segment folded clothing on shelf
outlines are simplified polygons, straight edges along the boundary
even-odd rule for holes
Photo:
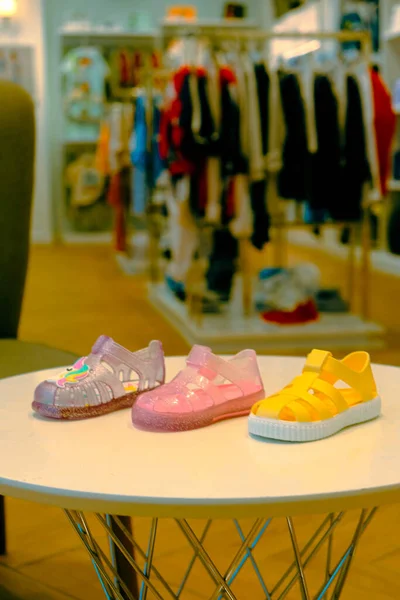
[[[262,312],[261,316],[264,321],[281,325],[300,325],[318,320],[319,316],[318,310],[315,302],[312,298],[302,303],[300,303],[292,310],[271,310]]]
[[[343,299],[341,295],[340,290],[336,289],[319,289],[315,297],[316,304],[319,312],[328,313],[344,313],[349,312],[349,304]]]
[[[320,278],[320,271],[314,264],[304,263],[288,269],[276,268],[263,269],[259,274],[259,279],[255,295],[255,306],[268,321],[266,314],[270,314],[274,322],[285,322],[296,321],[297,316],[301,318],[300,322],[304,322],[305,314],[309,314],[312,321],[316,318],[315,314],[316,310],[314,297],[319,288]],[[276,313],[283,313],[283,316],[276,321]]]
[[[215,293],[205,290],[194,292],[189,290],[183,282],[177,281],[170,276],[166,276],[165,280],[167,288],[172,292],[177,299],[183,302],[187,299],[189,295],[196,295],[197,299],[201,299],[201,309],[203,313],[220,313],[222,299]]]

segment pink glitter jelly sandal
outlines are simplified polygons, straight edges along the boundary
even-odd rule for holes
[[[258,367],[256,353],[252,350],[245,350],[228,360],[215,356],[208,347],[194,346],[187,359],[187,366],[171,382],[159,387],[158,389],[141,394],[132,408],[132,421],[135,426],[144,430],[158,432],[166,432],[190,430],[210,425],[220,420],[248,415],[254,402],[264,398],[263,386]]]
[[[147,348],[133,353],[124,348],[106,336],[101,336],[95,344],[90,355],[82,358],[55,379],[42,382],[35,390],[32,406],[34,411],[47,418],[74,420],[99,416],[125,408],[130,408],[138,395],[145,390],[154,388],[165,381],[165,367],[163,350],[160,342],[152,341]]]

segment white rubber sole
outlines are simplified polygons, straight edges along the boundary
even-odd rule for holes
[[[255,435],[271,439],[289,442],[308,442],[320,440],[329,437],[350,426],[363,423],[381,416],[381,398],[378,397],[370,401],[365,402],[348,409],[344,412],[330,419],[321,421],[308,423],[283,421],[261,417],[251,414],[248,420],[249,433]]]

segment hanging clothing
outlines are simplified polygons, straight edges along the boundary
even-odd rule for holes
[[[176,176],[188,174],[195,172],[196,168],[196,163],[184,155],[182,151],[183,140],[186,133],[181,121],[181,116],[183,108],[182,97],[182,90],[191,71],[186,67],[182,67],[174,75],[170,86],[167,92],[164,104],[161,109],[160,129],[159,140],[159,149],[161,158],[165,161],[172,176]]]
[[[108,194],[108,203],[113,207],[114,217],[114,247],[117,252],[125,252],[128,250],[127,233],[127,222],[131,196],[131,173],[130,168],[125,167],[120,171],[113,174],[111,178]]]
[[[233,280],[236,270],[236,262],[239,252],[239,245],[237,239],[233,237],[229,230],[225,229],[223,230],[215,230],[213,233],[213,240],[212,251],[210,257],[210,265],[206,277],[208,285],[208,290],[216,293],[222,301],[226,302],[230,300],[233,284]]]
[[[388,182],[391,170],[391,163],[392,149],[396,126],[396,116],[392,107],[392,100],[391,95],[379,73],[371,69],[370,73],[373,96],[374,118],[374,127],[379,165],[380,190],[382,197],[386,196],[388,192]]]
[[[261,120],[260,109],[260,103],[258,96],[257,82],[253,65],[247,56],[242,56],[243,64],[245,71],[247,94],[248,116],[248,122],[249,132],[248,136],[249,150],[248,158],[249,162],[249,170],[250,180],[254,182],[265,180],[265,169],[262,142]]]
[[[296,74],[280,74],[280,87],[283,112],[286,130],[286,135],[284,143],[282,157],[283,165],[278,178],[278,186],[279,194],[282,198],[303,201],[307,198],[307,191],[308,187],[307,174],[309,170],[309,157],[305,110],[299,79]]]
[[[133,108],[131,104],[114,103],[110,107],[107,119],[103,121],[97,149],[95,163],[101,174],[110,178],[107,197],[109,205],[113,207],[114,219],[114,245],[117,252],[124,252],[128,251],[127,228],[129,210],[132,194],[130,153],[129,142],[133,125]]]
[[[254,68],[256,81],[258,102],[259,107],[261,131],[262,151],[264,157],[268,154],[269,138],[269,98],[270,78],[264,63],[255,63]]]
[[[314,100],[314,113],[316,132],[316,152],[310,154],[310,175],[308,179],[308,192],[307,197],[311,211],[314,213],[313,222],[319,222],[318,216],[323,216],[323,209],[328,209],[336,203],[340,194],[341,140],[338,103],[331,81],[327,75],[317,75],[314,80],[313,86]]]
[[[182,137],[180,145],[180,149],[184,157],[194,162],[205,159],[206,157],[214,154],[217,150],[216,145],[218,138],[208,98],[208,83],[206,71],[202,68],[197,68],[194,73],[189,68],[184,75],[183,82],[179,95],[181,103],[180,126],[182,129]]]
[[[190,185],[190,179],[188,175],[171,178],[171,187],[167,196],[167,201],[169,238],[171,245],[171,259],[168,264],[167,275],[172,278],[175,282],[185,283],[187,275],[194,259],[195,253],[198,247],[199,237],[199,231],[189,207]]]
[[[267,71],[264,65],[260,63],[252,66],[252,72],[247,70],[248,100],[249,110],[254,113],[249,120],[250,130],[249,134],[250,142],[250,199],[253,216],[253,230],[251,236],[251,241],[254,247],[261,250],[269,240],[269,231],[270,221],[267,206],[267,186],[266,159],[269,148],[269,115],[270,105],[269,101],[270,81]],[[252,97],[255,92],[255,98]]]
[[[361,92],[357,79],[350,74],[347,78],[347,107],[345,131],[345,145],[342,151],[342,165],[340,175],[340,193],[334,203],[329,208],[331,216],[336,220],[355,221],[361,219],[364,188],[365,184],[370,180],[371,176],[368,158],[367,137]]]
[[[379,169],[379,162],[376,135],[374,121],[374,104],[372,84],[369,66],[366,61],[362,61],[351,69],[351,74],[356,81],[360,89],[363,111],[363,116],[367,151],[366,151],[370,174],[368,196],[368,201],[378,201],[382,198]]]
[[[270,70],[269,75],[268,117],[268,141],[267,154],[265,158],[265,163],[266,169],[269,174],[275,174],[279,172],[282,167],[282,155],[284,142],[286,135],[286,131],[283,112],[279,76],[277,70]]]
[[[222,193],[221,164],[220,152],[215,148],[216,151],[214,156],[209,156],[207,160],[206,170],[207,178],[207,197],[206,206],[202,207],[205,215],[206,221],[211,224],[216,224],[220,223],[221,217],[221,199]],[[214,62],[208,71],[207,75],[208,79],[207,86],[207,97],[216,131],[220,133],[221,129],[222,110],[221,99],[221,94],[220,71],[218,64]]]
[[[134,124],[130,144],[131,162],[134,167],[133,172],[133,187],[132,212],[136,215],[143,215],[146,207],[148,195],[148,190],[154,189],[158,179],[165,168],[164,162],[160,156],[159,139],[161,115],[157,97],[148,99],[143,95],[136,98]],[[152,138],[148,146],[147,103],[151,101],[152,115]]]
[[[246,173],[248,166],[247,161],[242,152],[240,140],[240,116],[239,107],[236,101],[236,78],[232,69],[227,67],[221,67],[220,72],[221,104],[221,120],[219,138],[222,190],[221,199],[221,214],[220,223],[223,225],[230,223],[235,215],[235,209],[237,202],[235,198],[236,190],[236,177],[241,174]]]

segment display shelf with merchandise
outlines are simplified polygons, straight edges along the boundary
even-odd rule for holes
[[[400,180],[392,179],[389,183],[389,190],[393,192],[400,192]]]
[[[135,76],[135,85],[142,85],[147,62],[156,50],[159,37],[155,31],[143,32],[128,31],[103,27],[93,27],[85,29],[74,29],[68,26],[58,29],[59,59],[63,75],[63,86],[58,85],[58,94],[64,111],[57,111],[57,145],[60,152],[59,168],[64,172],[55,177],[60,193],[56,194],[57,236],[66,242],[77,234],[77,239],[85,241],[85,232],[89,243],[103,233],[108,233],[107,240],[111,238],[111,230],[113,226],[112,209],[107,201],[108,179],[106,173],[100,175],[104,180],[104,187],[97,200],[85,206],[70,196],[83,185],[89,186],[98,164],[96,158],[100,136],[101,125],[107,117],[112,103],[132,103],[134,96],[131,88],[123,87],[119,82],[123,72],[122,59],[117,60],[116,56],[119,51],[133,61],[140,61],[134,69],[128,70],[129,84],[134,85],[133,72]],[[86,76],[88,82],[77,80],[84,75],[73,68],[79,65],[85,60],[93,65]],[[76,165],[74,179],[66,178],[71,165]],[[80,158],[92,156],[90,164],[80,165]],[[132,217],[126,215],[127,223],[130,228]],[[124,136],[130,139],[131,133],[130,129]],[[102,77],[105,81],[101,87],[100,81]],[[68,115],[65,111],[68,99]],[[84,91],[84,84],[90,93]],[[73,90],[77,87],[77,95]]]
[[[240,304],[235,302],[222,314],[203,316],[200,323],[195,321],[185,305],[176,298],[172,294],[163,284],[149,284],[149,298],[154,307],[177,329],[189,344],[202,344],[213,348],[215,352],[226,353],[236,351],[238,347],[251,347],[261,351],[276,352],[293,352],[326,345],[332,348],[343,349],[356,347],[373,348],[382,348],[384,331],[379,325],[364,320],[358,316],[350,314],[324,314],[315,322],[299,325],[283,326],[266,323],[255,313],[249,316],[244,316]]]
[[[317,239],[315,235],[307,231],[295,231],[289,233],[289,241],[292,246],[296,246],[314,249],[317,251],[323,251],[328,255],[340,258],[345,260],[349,250],[335,238],[337,237],[327,236]],[[381,247],[371,251],[371,265],[374,271],[389,274],[394,276],[398,276],[400,272],[400,257]],[[361,248],[357,247],[355,253],[358,260],[361,256]]]
[[[389,42],[392,41],[400,41],[400,31],[389,31],[385,33],[383,37],[385,41]]]
[[[260,25],[253,20],[247,19],[232,18],[228,19],[201,19],[185,22],[181,20],[171,20],[167,18],[161,22],[161,29],[171,35],[175,35],[182,32],[182,27],[186,27],[187,29],[206,34],[214,31],[233,30],[238,30],[238,31],[259,29]]]
[[[346,268],[348,287],[346,296],[349,306],[333,315],[322,312],[319,316],[311,313],[311,305],[318,294],[317,289],[306,297],[289,303],[287,308],[276,299],[269,298],[272,310],[266,301],[266,309],[261,308],[253,292],[251,279],[255,274],[248,268],[244,241],[239,242],[239,273],[235,276],[241,290],[227,296],[231,298],[229,303],[216,292],[209,294],[212,289],[206,267],[201,273],[201,265],[196,269],[196,259],[185,276],[178,276],[174,259],[166,266],[164,284],[156,282],[149,287],[150,298],[155,307],[192,343],[202,343],[213,346],[220,344],[221,352],[236,349],[239,339],[242,345],[289,351],[295,351],[307,344],[320,345],[324,336],[340,347],[348,347],[355,343],[375,347],[383,344],[384,331],[380,326],[370,322],[368,310],[369,288],[369,243],[364,243],[367,217],[357,224],[357,236],[363,239],[362,250],[358,254],[361,263],[359,287],[362,303],[355,302],[355,275],[357,268],[353,243],[346,249],[350,259]],[[271,176],[269,192],[270,221],[273,261],[269,256],[268,266],[281,267],[283,271],[287,266],[286,256],[288,233],[294,229],[334,228],[337,235],[343,229],[354,225],[332,220],[322,224],[311,220],[305,222],[302,214],[293,220],[288,219],[285,210],[288,203],[279,201],[277,183]],[[369,48],[369,38],[365,33],[333,32],[325,31],[303,32],[245,32],[237,37],[244,43],[248,41],[271,42],[292,39],[297,42],[303,38],[310,38],[318,42],[335,42],[352,39],[360,42]],[[214,40],[229,38],[225,32],[213,32],[209,37]],[[181,35],[185,35],[185,25],[180,26]],[[301,317],[295,314],[297,307],[300,312],[304,309]],[[362,305],[359,313],[344,312],[360,310],[358,304]],[[280,312],[279,316],[271,313]]]

